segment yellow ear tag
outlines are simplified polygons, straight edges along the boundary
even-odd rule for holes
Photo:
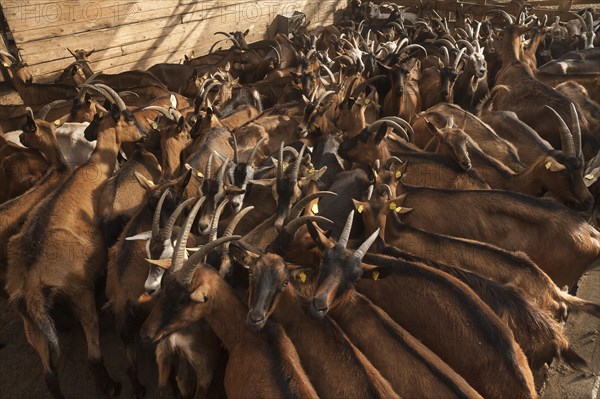
[[[58,119],[54,121],[53,124],[56,126],[60,126],[60,119],[59,121]]]
[[[379,271],[374,271],[373,270],[372,275],[373,280],[377,281],[379,277],[380,274]]]
[[[372,169],[372,172],[375,178],[379,177],[378,176],[378,174],[376,170],[374,169]]]
[[[358,208],[358,210],[357,208],[358,213],[362,213],[364,209],[364,205],[361,204]]]
[[[103,118],[105,116],[104,112],[99,112],[99,114],[98,114],[100,118]]]
[[[197,172],[197,176],[203,178],[204,177],[203,173],[199,172]]]
[[[310,164],[309,173],[313,174],[315,171],[314,165],[312,163]]]
[[[1,64],[6,68],[7,68],[11,67],[6,63]]]
[[[282,166],[282,171],[286,172],[284,171],[287,169],[288,165],[288,164],[284,162]]]
[[[391,204],[390,202],[389,208],[390,206],[390,210],[395,211],[396,211],[397,207],[397,206],[393,201]]]
[[[157,130],[158,126],[159,125],[155,122],[153,122],[152,125],[151,125],[154,130]]]
[[[300,281],[303,283],[305,283],[307,278],[307,276],[304,272],[300,272],[298,276]]]
[[[147,182],[154,186],[154,182],[151,180],[150,180]]]
[[[553,163],[549,161],[550,162],[548,162],[545,164],[545,168],[548,170],[551,168],[552,164]]]
[[[314,214],[318,214],[319,212],[319,208],[317,203],[315,203],[311,208],[311,212]]]
[[[402,172],[399,170],[397,170],[395,174],[396,179],[400,179],[402,175]]]
[[[369,105],[371,101],[369,98],[366,98],[364,102],[365,105]]]
[[[591,174],[586,175],[584,178],[588,180],[593,180],[594,176],[594,175],[590,173]]]

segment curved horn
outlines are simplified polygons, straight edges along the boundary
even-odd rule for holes
[[[11,54],[6,51],[2,50],[0,50],[0,54],[1,54],[5,56],[11,60],[13,62],[18,62],[18,60]]]
[[[102,88],[96,86],[98,85],[93,85],[85,84],[85,83],[80,85],[80,87],[85,88],[96,91],[97,92],[107,99],[109,102],[114,103],[114,99],[113,98],[108,91],[107,91]]]
[[[354,214],[354,210],[352,210],[349,214],[346,223],[338,241],[338,244],[342,246],[342,248],[346,248],[349,238],[352,226]]]
[[[165,108],[167,107],[157,106],[149,106],[142,109],[145,110],[151,110],[159,112],[161,114],[170,120],[174,120],[173,117],[173,115]]]
[[[224,162],[223,160],[223,162],[217,173],[216,181],[219,186],[222,186],[224,181],[224,175],[227,167],[229,163],[229,159],[228,156]]]
[[[177,240],[177,243],[174,250],[172,260],[171,272],[175,272],[180,269],[183,265],[185,255],[185,251],[187,242],[192,224],[197,214],[199,209],[202,205],[206,199],[206,197],[201,197],[196,203],[190,212],[186,217],[184,221],[183,229],[181,230]]]
[[[392,162],[397,162],[400,164],[404,163],[397,157],[395,156],[390,156],[386,161],[384,165],[384,169],[389,170],[391,166]]]
[[[564,120],[552,107],[546,105],[544,106],[555,114],[559,121],[559,131],[561,139],[561,147],[562,151],[566,153],[567,155],[571,155],[576,156],[574,143],[573,138],[571,134],[567,125]]]
[[[395,116],[387,116],[380,119],[381,120],[386,120],[395,122],[400,125],[406,129],[406,131],[410,133],[409,138],[411,142],[415,134],[413,129],[411,125],[405,120],[399,117]]]
[[[398,53],[398,55],[400,55],[409,51],[416,48],[422,50],[426,56],[428,55],[427,51],[422,45],[416,44],[411,44],[401,49]]]
[[[368,129],[371,132],[375,132],[382,124],[386,123],[402,133],[407,142],[410,142],[410,138],[409,136],[402,126],[391,120],[383,119],[385,120],[380,120],[376,121],[369,126]]]
[[[388,184],[384,184],[382,185],[387,192],[390,200],[391,199],[393,198],[393,192],[391,188]]]
[[[571,12],[571,14],[577,18],[580,22],[582,26],[582,30],[587,32],[588,30],[587,24],[583,17],[577,13]]]
[[[299,174],[299,170],[302,160],[306,148],[306,144],[303,144],[303,145],[295,161],[293,168],[291,177],[291,181],[295,182],[298,180]]]
[[[467,48],[462,48],[457,55],[453,64],[452,68],[456,70],[458,68],[458,64],[459,64],[462,58],[462,55],[465,53],[466,49]]]
[[[44,120],[48,114],[51,109],[55,106],[59,104],[65,103],[69,102],[66,100],[56,100],[48,104],[38,111],[38,118]]]
[[[283,156],[284,142],[282,141],[280,145],[280,148],[278,156],[277,179],[279,180],[283,178]]]
[[[437,39],[432,43],[435,45],[441,45],[449,49],[453,49],[456,48],[456,45],[448,40],[449,39]]]
[[[126,104],[114,90],[108,86],[100,83],[98,83],[94,85],[94,87],[98,87],[103,89],[107,91],[112,97],[115,104],[117,104],[121,112],[127,110]]]
[[[291,209],[287,218],[290,221],[300,216],[303,209],[312,201],[317,198],[328,196],[337,196],[337,194],[333,192],[329,191],[319,191],[308,195],[299,200]]]
[[[368,250],[374,242],[378,236],[380,231],[379,227],[366,241],[356,250],[352,256],[358,260],[362,260]]]
[[[211,222],[210,230],[209,235],[209,239],[208,237],[209,242],[216,240],[218,231],[218,226],[219,220],[223,211],[225,207],[229,202],[229,198],[225,198],[218,206]]]
[[[444,65],[445,66],[449,66],[450,62],[450,58],[448,50],[446,47],[441,47],[440,49],[442,53],[443,58],[442,61]]]
[[[333,73],[330,68],[323,64],[320,66],[324,69],[330,78],[331,79],[331,83],[334,84],[336,81]]]
[[[471,54],[475,53],[475,49],[471,43],[470,43],[466,40],[461,39],[457,41],[458,44],[462,44],[463,45],[468,49],[469,53],[470,54]]]
[[[189,258],[180,270],[177,275],[177,279],[185,285],[189,285],[198,264],[208,253],[219,246],[234,240],[238,240],[242,236],[229,236],[227,237],[222,237],[203,246]]]
[[[313,215],[307,215],[295,219],[291,221],[286,225],[285,225],[284,229],[288,234],[293,235],[299,227],[310,221],[316,222],[320,222],[324,223],[333,224],[333,221],[321,216]]]
[[[254,206],[248,206],[237,213],[229,223],[225,230],[223,234],[224,238],[226,236],[231,236],[233,233],[238,224],[245,215],[249,212],[254,209]]]
[[[279,66],[281,63],[281,55],[279,51],[273,45],[269,44],[269,48],[270,46],[275,52],[277,56],[277,65]],[[276,43],[278,43],[277,41]]]
[[[152,224],[152,236],[156,237],[157,236],[159,235],[160,225],[160,218],[163,204],[167,195],[169,194],[169,188],[167,188],[163,193],[160,198],[155,210],[153,217]]]
[[[189,204],[195,200],[195,198],[190,198],[180,204],[170,216],[164,229],[165,233],[165,238],[170,239],[172,235],[173,229],[178,218],[181,213]]]
[[[573,138],[575,151],[575,156],[583,160],[582,147],[581,129],[578,115],[575,104],[571,102],[570,106],[571,126],[571,134]]]
[[[234,158],[234,162],[236,165],[239,164],[239,153],[237,141],[235,134],[231,133],[231,134],[233,141]]]
[[[371,200],[374,188],[374,185],[370,185],[368,188],[367,193],[367,201],[369,201]]]
[[[247,164],[251,164],[253,161],[260,146],[267,138],[265,136],[258,141],[252,150],[248,157]]]

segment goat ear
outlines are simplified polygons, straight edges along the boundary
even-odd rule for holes
[[[185,118],[182,116],[181,116],[177,124],[177,128],[180,132],[184,130],[185,126]]]
[[[233,185],[227,184],[225,184],[225,190],[227,194],[232,195],[238,195],[245,194],[246,192],[246,190]]]
[[[36,132],[37,128],[36,122],[35,121],[31,115],[32,114],[27,113],[25,127],[32,132]]]
[[[153,181],[149,180],[143,175],[138,172],[134,172],[134,175],[139,184],[146,190],[148,191],[152,191],[156,186]]]
[[[121,116],[121,112],[117,104],[111,104],[110,107],[110,114],[114,121],[118,121],[119,120]]]
[[[382,278],[384,278],[392,274],[394,268],[386,266],[377,266],[361,263],[361,267],[363,271],[362,278],[365,279],[371,279],[376,281]]]
[[[354,206],[359,214],[362,214],[366,208],[367,206],[367,202],[357,201],[359,200],[352,199]]]
[[[425,117],[425,122],[430,133],[439,140],[443,140],[445,134],[430,121],[426,118]]]
[[[170,259],[161,259],[155,260],[146,258],[146,261],[151,264],[159,267],[163,269],[168,270],[171,268],[172,264],[172,260]]]
[[[248,28],[245,32],[244,30],[243,36],[247,36],[249,32],[249,30]]]
[[[246,268],[250,268],[263,254],[262,250],[259,249],[239,241],[235,241],[230,244],[229,250],[232,257],[236,261]]]
[[[312,171],[311,173],[310,170],[308,176],[306,176],[300,179],[300,186],[303,187],[308,184],[312,181],[314,180],[318,180],[323,176],[327,169],[327,165],[321,168],[322,169]]]
[[[184,165],[186,169],[187,170],[191,171],[191,175],[195,177],[193,178],[200,179],[204,179],[204,174],[193,167],[188,163],[187,163]]]
[[[566,169],[566,166],[557,161],[553,158],[551,157],[547,157],[544,162],[545,162],[544,167],[548,170],[552,172],[558,172]]]
[[[204,284],[201,284],[200,286],[193,291],[190,295],[191,300],[197,303],[203,303],[207,302],[209,298],[208,293],[209,293],[208,286]]]
[[[309,277],[313,274],[314,270],[314,269],[308,267],[304,267],[296,265],[290,264],[288,262],[288,269],[290,272],[292,279],[296,280],[303,284],[306,283],[308,277]]]
[[[255,179],[249,180],[250,183],[261,186],[273,186],[276,182],[276,178],[272,178],[268,179]]]
[[[135,241],[148,240],[151,238],[152,234],[152,232],[150,231],[145,231],[147,232],[140,233],[136,235],[128,237],[125,238],[126,241]]]

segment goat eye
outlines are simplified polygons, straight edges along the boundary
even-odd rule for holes
[[[289,280],[284,280],[282,283],[282,287],[287,287],[289,283]]]

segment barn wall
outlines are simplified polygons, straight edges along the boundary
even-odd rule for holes
[[[166,62],[179,63],[185,54],[192,56],[206,53],[216,40],[215,31],[229,31],[250,29],[248,42],[266,38],[268,28],[277,14],[290,16],[295,10],[305,12],[312,25],[332,23],[334,11],[344,8],[348,0],[237,1],[151,0],[64,0],[60,1],[38,0],[0,0],[7,21],[17,46],[23,49],[22,55],[38,82],[52,79],[74,60],[66,49],[97,49],[91,58],[93,70],[111,73],[133,69],[144,70],[157,63]]]

